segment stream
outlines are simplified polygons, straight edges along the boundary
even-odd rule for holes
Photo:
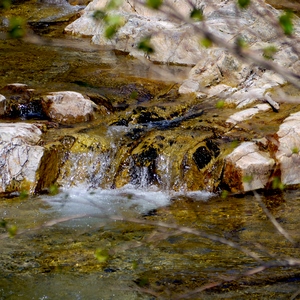
[[[228,241],[256,252],[265,263],[290,257],[299,258],[300,248],[290,243],[275,229],[252,194],[234,195],[224,195],[201,191],[187,192],[183,190],[160,189],[145,182],[140,172],[139,185],[128,184],[116,189],[81,184],[70,185],[48,194],[30,196],[22,195],[0,198],[0,299],[44,299],[96,299],[273,299],[300,299],[300,270],[296,268],[280,267],[270,268],[251,276],[242,276],[244,272],[261,265],[243,251],[192,232],[187,232],[186,228]],[[42,39],[35,43],[6,38],[1,32],[0,39],[0,88],[15,82],[24,83],[40,92],[70,90],[85,93],[100,93],[106,97],[118,93],[117,85],[121,82],[160,85],[162,80],[170,84],[183,80],[191,67],[181,66],[156,66],[155,71],[137,60],[107,49],[101,49],[91,46],[88,39],[66,36],[62,32],[75,8],[69,7],[57,12],[58,6],[27,1],[22,5],[14,5],[13,12],[21,7],[24,12],[33,11],[30,21],[31,30]],[[297,240],[299,236],[300,216],[300,191],[296,189],[261,194],[259,196],[279,223]],[[210,283],[221,282],[218,286],[193,293],[191,292]],[[8,237],[7,230],[13,235],[17,233],[14,237]],[[61,131],[67,131],[72,129],[62,127]],[[169,74],[169,78],[164,77],[165,71]],[[77,126],[82,131],[83,123]],[[61,17],[51,19],[54,14]],[[38,11],[40,18],[35,19]],[[164,226],[170,224],[170,229]]]

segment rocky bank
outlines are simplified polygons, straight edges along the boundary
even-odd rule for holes
[[[100,93],[80,93],[73,91],[37,91],[22,83],[6,85],[0,89],[0,115],[3,120],[0,131],[1,173],[1,193],[23,192],[39,193],[54,185],[64,187],[85,185],[86,188],[117,188],[129,184],[143,189],[153,185],[164,190],[186,191],[205,190],[214,192],[224,189],[234,192],[244,192],[257,189],[281,188],[300,184],[300,140],[297,128],[299,124],[299,105],[288,102],[290,95],[297,99],[299,92],[286,83],[284,79],[274,72],[239,61],[225,49],[215,46],[207,49],[199,46],[199,37],[191,24],[183,23],[129,1],[125,2],[118,12],[126,21],[113,40],[104,40],[103,35],[104,25],[92,18],[93,12],[106,6],[107,2],[94,0],[85,9],[79,18],[64,30],[73,34],[91,36],[94,43],[110,46],[134,56],[141,56],[141,52],[136,49],[136,43],[146,33],[152,34],[152,42],[157,51],[146,58],[151,62],[188,64],[192,66],[188,78],[180,83],[143,80],[122,84],[116,96],[111,97]],[[210,1],[196,1],[194,5],[202,9],[206,26],[214,33],[231,42],[240,35],[251,49],[261,53],[266,46],[275,45],[278,51],[274,53],[273,60],[284,68],[298,73],[298,56],[289,43],[289,37],[278,38],[278,34],[269,23],[272,18],[280,16],[280,12],[262,1],[256,2],[248,9],[237,14],[234,1],[223,1],[212,6]],[[175,6],[186,17],[192,8],[184,1],[176,1]],[[299,20],[295,18],[295,40],[298,34]],[[263,15],[269,18],[259,18]]]
[[[232,122],[237,110],[229,107],[217,108],[218,98],[202,100],[192,97],[179,98],[175,103],[172,97],[179,87],[173,86],[163,100],[153,94],[152,99],[142,104],[131,98],[126,101],[128,108],[111,106],[110,110],[101,103],[96,104],[88,96],[73,92],[59,92],[40,95],[25,85],[13,84],[2,89],[2,116],[7,120],[1,123],[0,141],[1,161],[1,193],[8,193],[26,191],[32,193],[38,193],[46,190],[53,185],[64,187],[79,186],[83,184],[87,187],[117,188],[129,184],[142,188],[154,186],[164,190],[187,191],[199,190],[215,191],[226,189],[235,192],[243,192],[256,189],[279,188],[278,182],[287,186],[300,184],[299,150],[300,146],[299,133],[297,129],[299,121],[298,105],[283,104],[278,112],[274,112],[269,104],[264,104],[263,110],[258,104],[257,115],[244,113],[248,118]],[[39,103],[39,118],[31,119],[33,101]],[[10,116],[12,104],[15,108],[13,116],[24,120],[11,123]],[[67,113],[63,102],[68,104],[71,98],[72,102]],[[154,91],[148,90],[148,96]],[[90,95],[94,100],[96,95]],[[19,101],[18,106],[15,99]]]

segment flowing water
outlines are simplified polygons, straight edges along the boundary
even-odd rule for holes
[[[300,270],[295,268],[280,267],[268,269],[253,276],[243,276],[235,281],[230,279],[258,266],[258,262],[240,250],[210,240],[216,236],[220,242],[223,238],[258,253],[264,261],[272,261],[289,256],[299,258],[299,248],[282,237],[269,221],[252,195],[230,195],[223,197],[202,191],[189,192],[176,192],[168,189],[168,178],[164,178],[166,187],[163,191],[148,185],[147,171],[140,168],[135,185],[127,185],[118,189],[94,188],[93,184],[81,186],[68,186],[53,195],[21,196],[0,199],[0,217],[2,221],[0,231],[0,299],[175,299],[180,296],[185,299],[220,299],[297,299],[300,287]],[[61,36],[60,32],[66,20],[52,20],[46,13],[39,19],[31,18],[30,25],[39,36],[51,38],[51,44],[39,39],[35,44],[1,37],[0,42],[0,87],[13,82],[21,82],[41,91],[68,90],[108,93],[107,85],[113,90],[115,84],[126,78],[133,82],[141,78],[158,80],[162,78],[138,61],[107,50],[91,47],[87,40]],[[300,194],[298,190],[260,196],[280,224],[297,240],[299,236],[300,216]],[[160,74],[167,70],[171,75],[173,81],[180,81],[190,68],[174,66],[161,66]],[[114,153],[109,153],[102,160],[101,171],[94,180],[99,183],[109,171],[106,164]],[[210,283],[225,280],[229,282],[193,295],[189,292]],[[33,8],[42,11],[57,10],[57,5],[45,8],[45,4],[40,3]],[[175,229],[159,226],[158,222],[179,226]],[[185,232],[187,228],[200,230],[200,235]],[[69,11],[62,14],[62,19],[73,9],[68,6]],[[167,168],[169,163],[161,162],[161,166]],[[10,238],[8,232],[12,235],[17,232],[16,236]],[[206,239],[203,233],[212,235]],[[129,221],[120,221],[121,217]],[[93,161],[97,158],[86,158]]]
[[[288,256],[299,257],[299,249],[288,242],[277,232],[262,212],[253,196],[229,197],[225,199],[203,192],[194,192],[189,194],[169,193],[153,190],[138,190],[130,186],[115,190],[92,190],[88,191],[78,188],[68,189],[55,196],[40,196],[24,199],[18,198],[2,199],[0,203],[0,218],[6,220],[8,228],[17,227],[20,234],[11,239],[7,237],[4,228],[0,236],[1,248],[0,299],[155,299],[159,294],[162,299],[173,299],[206,284],[235,276],[259,265],[251,258],[240,251],[195,235],[147,224],[150,221],[159,222],[197,229],[209,234],[224,238],[258,252],[265,261],[270,261]],[[288,299],[299,290],[300,271],[292,268],[274,268],[253,276],[248,276],[193,296],[191,299]],[[299,225],[300,195],[298,191],[288,191],[283,193],[263,198],[272,213],[293,237],[297,238]],[[116,215],[141,221],[141,224],[113,220]]]

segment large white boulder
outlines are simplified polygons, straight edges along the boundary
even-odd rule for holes
[[[33,193],[37,184],[37,175],[44,152],[44,148],[36,144],[40,141],[42,133],[38,127],[32,124],[22,123],[0,123],[0,193],[22,191]]]
[[[271,158],[269,154],[265,152],[260,151],[257,145],[253,142],[244,142],[236,148],[235,147],[234,151],[225,158],[225,163],[223,177],[223,182],[228,186],[231,191],[239,192],[243,192],[259,189],[265,188],[268,183],[275,165],[275,160]]]
[[[278,132],[277,133],[279,145],[278,150],[276,153],[276,158],[280,166],[281,172],[281,180],[283,184],[288,185],[300,184],[300,111],[291,115],[284,120],[283,124],[281,124]]]

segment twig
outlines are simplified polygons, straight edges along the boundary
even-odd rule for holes
[[[290,298],[290,300],[292,300],[296,299],[296,298],[300,293],[300,289],[296,291]]]
[[[261,198],[256,191],[252,192],[254,193],[255,198],[263,210],[266,215],[272,223],[278,232],[285,237],[286,241],[287,240],[294,245],[298,244],[294,241],[294,240],[285,229],[281,226],[270,212],[261,199]]]
[[[211,241],[216,242],[227,245],[240,251],[257,261],[262,263],[263,262],[260,258],[258,254],[234,242],[219,236],[214,235],[195,229],[188,227],[181,226],[174,224],[170,224],[158,221],[154,221],[142,220],[134,218],[127,218],[120,216],[112,216],[111,219],[113,220],[129,222],[140,224],[156,226],[175,230],[183,233],[187,233],[211,240]]]
[[[186,299],[194,295],[209,289],[220,286],[225,283],[230,283],[228,282],[236,281],[245,277],[252,276],[259,273],[271,268],[278,267],[300,266],[300,260],[284,260],[280,261],[276,261],[268,262],[252,269],[248,270],[237,276],[234,276],[221,281],[209,283],[202,286],[198,288],[188,292],[180,295],[174,298],[173,300]],[[300,294],[300,290],[299,290],[296,295],[297,297],[299,291]],[[290,298],[293,299],[295,298]]]

